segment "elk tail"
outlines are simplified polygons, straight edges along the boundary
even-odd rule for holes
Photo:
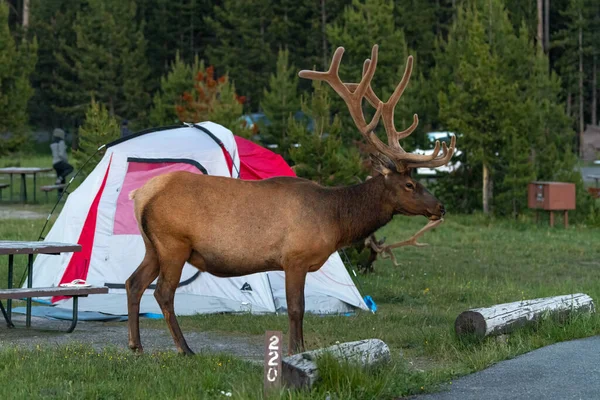
[[[133,200],[135,196],[138,189],[136,189],[132,190],[129,194],[129,196],[128,196],[130,200]]]

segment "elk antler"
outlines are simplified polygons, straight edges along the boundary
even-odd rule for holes
[[[420,167],[438,167],[447,163],[454,154],[455,146],[455,135],[451,139],[450,150],[444,141],[442,145],[442,154],[438,157],[440,150],[440,144],[437,140],[432,155],[423,155],[408,153],[398,144],[400,140],[410,135],[416,128],[418,124],[418,116],[414,113],[412,125],[404,131],[398,132],[394,125],[394,109],[408,84],[412,70],[413,57],[409,55],[402,79],[386,103],[382,102],[372,89],[370,84],[376,68],[378,46],[374,45],[372,51],[372,57],[364,61],[362,78],[359,84],[353,83],[343,83],[338,76],[340,62],[344,51],[344,47],[339,47],[334,54],[329,70],[324,72],[302,70],[298,75],[303,78],[326,81],[339,94],[346,103],[353,119],[362,134],[378,151],[386,156],[395,163],[398,171],[403,171],[409,168]],[[365,97],[377,110],[370,124],[366,124],[362,110],[362,101]],[[382,117],[389,145],[384,144],[373,132],[380,118]]]
[[[395,266],[400,266],[392,250],[393,249],[399,247],[413,245],[411,246],[421,247],[428,246],[428,244],[422,243],[417,243],[417,238],[421,236],[426,232],[434,228],[440,224],[445,220],[440,219],[438,220],[430,220],[427,225],[420,230],[416,233],[410,238],[404,241],[398,242],[397,243],[385,246],[381,246],[382,243],[367,239],[364,244],[369,246],[376,252],[381,255],[382,259],[391,258]]]
[[[354,86],[355,91],[350,91],[347,86],[343,83],[339,77],[339,68],[344,51],[344,47],[338,47],[333,56],[329,70],[327,72],[323,72],[308,70],[303,70],[298,73],[300,77],[313,80],[319,80],[327,82],[345,102],[347,106],[355,124],[363,136],[368,140],[372,134],[380,119],[383,107],[383,103],[379,101],[374,104],[377,110],[373,118],[369,124],[366,123],[362,108],[362,101],[370,87],[370,83],[375,73],[377,60],[377,52],[378,46],[374,45],[372,51],[372,62],[364,69],[362,78],[360,83]]]
[[[403,149],[399,143],[400,140],[410,135],[416,128],[418,124],[418,118],[417,114],[413,114],[413,122],[410,127],[403,131],[399,132],[396,129],[394,123],[394,110],[408,83],[412,72],[413,61],[413,57],[409,55],[402,79],[388,100],[383,106],[382,117],[389,145],[385,145],[374,133],[371,138],[371,142],[375,148],[394,162],[398,170],[403,170],[407,168],[422,167],[434,168],[446,164],[454,154],[456,138],[452,136],[449,150],[444,141],[442,144],[442,155],[438,157],[440,149],[440,142],[436,141],[434,150],[431,155],[421,155],[408,153]],[[366,94],[368,102],[374,105],[380,103],[381,101],[370,86]],[[363,76],[370,65],[372,61],[368,59],[364,61],[363,70]],[[345,84],[351,91],[356,89],[357,85],[354,83]]]

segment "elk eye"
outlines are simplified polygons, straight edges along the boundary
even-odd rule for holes
[[[406,187],[410,189],[414,189],[414,188],[413,184],[409,182],[410,183],[406,183]]]

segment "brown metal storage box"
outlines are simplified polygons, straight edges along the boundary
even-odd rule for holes
[[[575,209],[576,201],[576,195],[575,184],[571,183],[557,182],[532,182],[529,184],[528,197],[528,207],[533,209],[554,210],[571,210]]]

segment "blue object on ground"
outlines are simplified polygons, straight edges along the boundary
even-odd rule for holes
[[[365,303],[374,314],[377,310],[377,306],[371,296],[365,296],[363,300],[364,300]]]

